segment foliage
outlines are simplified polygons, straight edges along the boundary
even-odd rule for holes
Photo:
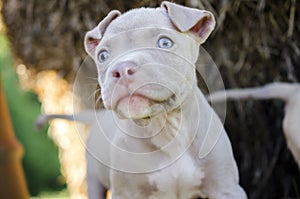
[[[64,183],[59,181],[60,173],[59,169],[58,154],[57,148],[54,145],[49,139],[46,134],[46,129],[39,131],[34,127],[34,122],[40,111],[40,105],[35,94],[31,92],[27,92],[21,89],[13,67],[12,58],[6,37],[2,34],[0,37],[0,74],[1,74],[5,92],[15,133],[17,137],[22,144],[25,150],[25,156],[24,154],[23,164],[29,190],[32,195],[37,195],[40,191],[45,190],[61,189]]]
[[[69,198],[68,194],[66,190],[62,190],[64,191],[55,192],[51,191],[52,192],[42,192],[36,197],[32,197],[29,199],[69,199]]]

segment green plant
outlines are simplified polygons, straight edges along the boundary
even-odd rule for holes
[[[25,91],[20,88],[19,82],[13,66],[12,56],[9,49],[8,42],[5,36],[0,34],[0,74],[2,78],[5,93],[15,133],[18,139],[22,143],[25,152],[23,160],[23,165],[27,181],[27,184],[31,195],[36,195],[42,191],[61,190],[65,185],[61,180],[60,167],[58,159],[58,151],[55,145],[48,137],[45,128],[41,131],[34,128],[34,121],[40,113],[40,104],[35,94],[29,91]]]

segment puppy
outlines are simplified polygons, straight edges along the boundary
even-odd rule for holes
[[[287,140],[288,146],[292,153],[300,169],[300,141],[299,137],[300,127],[300,84],[296,83],[274,82],[261,87],[248,88],[238,89],[229,89],[225,91],[225,96],[223,91],[219,92],[211,93],[208,97],[211,102],[218,102],[228,100],[240,100],[251,99],[258,100],[279,99],[285,101],[285,115],[283,121],[283,129],[285,136]]]
[[[204,96],[197,86],[197,79],[194,65],[198,57],[200,44],[206,41],[215,26],[214,16],[208,11],[190,8],[164,1],[159,8],[144,8],[134,9],[123,14],[116,10],[112,11],[93,29],[86,34],[84,43],[86,51],[93,59],[97,65],[98,79],[101,89],[101,96],[106,110],[76,114],[74,120],[92,123],[91,130],[86,146],[87,152],[87,172],[88,194],[90,199],[104,199],[109,188],[113,199],[184,199],[201,197],[215,199],[243,199],[248,198],[239,184],[238,170],[234,159],[230,142],[221,122],[206,100]],[[42,117],[43,122],[59,115]],[[58,116],[62,118],[72,119],[72,116]]]

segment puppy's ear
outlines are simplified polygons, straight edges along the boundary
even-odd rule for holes
[[[213,30],[215,26],[215,20],[213,15],[209,11],[192,8],[185,7],[177,4],[166,1],[162,2],[161,7],[165,9],[167,12],[170,19],[176,28],[177,28],[182,32],[186,32],[191,31],[196,37],[196,38],[200,43],[200,44],[204,43]]]
[[[95,50],[99,43],[106,29],[111,22],[116,18],[122,14],[119,11],[115,10],[113,10],[94,28],[86,33],[84,40],[84,46],[87,53],[94,59],[95,54]]]

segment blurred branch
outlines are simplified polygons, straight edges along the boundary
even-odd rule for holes
[[[0,81],[0,174],[1,178],[0,185],[0,198],[5,199],[25,199],[29,198],[29,194],[28,194],[24,176],[21,161],[23,154],[23,149],[21,145],[17,140],[13,133],[13,129],[6,103],[4,95],[4,91],[2,89],[1,78]]]

